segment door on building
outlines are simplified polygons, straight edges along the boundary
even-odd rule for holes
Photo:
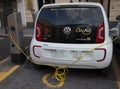
[[[8,33],[8,29],[6,28],[8,28],[8,24],[7,17],[9,15],[15,11],[17,11],[16,0],[9,0],[11,1],[7,0],[0,0],[0,10],[1,8],[0,15],[0,25],[1,23],[0,27],[1,25],[2,31],[3,29],[5,33]]]
[[[38,8],[40,9],[43,5],[43,0],[38,0]]]
[[[55,0],[44,0],[45,2],[45,4],[55,3]]]

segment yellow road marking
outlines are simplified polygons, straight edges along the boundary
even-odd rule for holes
[[[20,65],[16,65],[14,66],[10,69],[7,71],[1,71],[0,74],[0,83],[2,81],[15,71],[17,69],[21,66]]]
[[[114,71],[117,81],[117,84],[119,88],[120,89],[120,69],[115,58],[113,56],[112,64]]]
[[[29,45],[24,48],[27,49],[30,47],[30,46]]]
[[[117,81],[117,84],[119,88],[120,89],[120,81]]]
[[[1,65],[3,63],[10,59],[10,56],[7,57],[1,61],[0,62]]]
[[[47,87],[52,88],[59,88],[63,86],[64,85],[64,81],[61,81],[57,84],[53,84],[48,82],[47,78],[51,76],[51,80],[52,79],[56,78],[50,75],[52,74],[45,74],[47,75],[43,76],[42,81]]]

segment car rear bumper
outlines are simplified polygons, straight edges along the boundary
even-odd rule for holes
[[[51,62],[50,60],[52,59],[36,59],[32,58],[33,60],[32,59],[33,63],[35,63],[39,65],[54,66],[52,67],[57,66],[58,66],[70,68],[77,68],[90,69],[100,69],[105,68],[109,66],[111,61],[107,62],[109,61],[105,62],[107,61],[101,62],[94,62],[96,61],[92,62],[80,62],[80,61],[76,63],[73,63],[73,61],[69,62],[71,61],[62,61],[61,63],[61,60],[53,60],[53,58]]]
[[[87,45],[89,46],[76,47],[78,48],[76,50],[73,46],[72,49],[65,47],[64,48],[60,47],[61,48],[53,47],[56,45],[54,45],[51,47],[44,47],[44,45],[41,45],[41,43],[32,44],[31,42],[30,53],[31,57],[34,63],[42,65],[57,66],[62,66],[72,68],[77,68],[98,69],[105,68],[109,66],[111,62],[112,58],[112,43],[110,43],[101,47],[97,48],[94,47],[98,47],[98,45],[91,46]],[[57,53],[58,50],[62,52],[60,54],[65,51],[62,50],[67,50],[69,53],[69,49],[70,51],[70,53],[68,54],[71,54],[69,58],[68,56],[70,55],[68,55],[64,57],[60,56],[62,55],[58,55],[59,53],[59,52]],[[75,55],[73,56],[71,58],[71,55],[73,55],[72,52],[74,53],[74,51],[81,51],[80,52],[81,55],[76,57]],[[53,53],[55,53],[54,55],[53,57]],[[73,51],[70,50],[75,50]],[[35,43],[34,41],[33,43]],[[94,50],[91,50],[92,49]]]

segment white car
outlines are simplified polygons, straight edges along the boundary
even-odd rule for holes
[[[82,2],[80,3],[68,3],[50,4],[44,5],[40,10],[36,18],[34,29],[34,35],[31,42],[30,49],[30,54],[33,62],[44,65],[48,64],[54,66],[65,66],[69,68],[74,68],[95,69],[102,69],[107,68],[110,64],[112,59],[113,47],[110,36],[109,35],[109,30],[108,21],[104,10],[101,4],[97,3],[89,3]]]

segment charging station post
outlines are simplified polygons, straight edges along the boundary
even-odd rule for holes
[[[25,49],[23,41],[23,31],[22,27],[21,14],[19,12],[15,12],[13,13],[8,16],[8,21],[9,31],[9,35],[11,35],[13,40],[16,42],[18,46],[24,50]],[[10,43],[10,46],[11,60],[12,63],[21,64],[19,63],[24,63],[26,59],[24,55],[20,52],[12,41],[10,38],[10,42],[9,40]]]

